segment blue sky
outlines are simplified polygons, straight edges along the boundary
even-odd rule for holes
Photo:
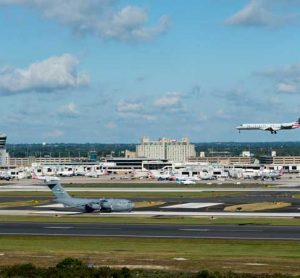
[[[112,0],[0,0],[0,33],[1,37],[0,66],[0,131],[6,133],[10,143],[67,142],[88,142],[119,143],[138,142],[141,136],[179,138],[187,136],[194,142],[225,141],[281,141],[299,140],[299,130],[280,132],[277,136],[257,131],[238,133],[234,128],[242,122],[290,122],[300,117],[299,99],[300,93],[300,0],[190,0],[186,3],[180,0],[146,0],[142,1]]]

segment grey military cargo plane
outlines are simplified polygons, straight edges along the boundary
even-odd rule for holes
[[[74,208],[82,210],[85,212],[92,212],[96,211],[103,212],[130,212],[134,207],[134,203],[129,200],[125,199],[103,198],[98,199],[86,198],[75,198],[70,196],[64,189],[61,185],[59,178],[55,177],[32,177],[36,179],[43,180],[51,190],[53,194],[54,194],[56,198],[55,200],[56,202],[64,205],[64,207]]]

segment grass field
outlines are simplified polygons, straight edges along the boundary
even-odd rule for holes
[[[224,208],[224,211],[232,212],[239,211],[250,212],[268,210],[277,209],[286,207],[291,206],[291,203],[281,202],[260,202],[260,203],[240,204],[238,205],[228,206]]]
[[[44,200],[46,201],[36,200],[32,200],[28,201],[22,201],[4,202],[0,202],[0,208],[6,208],[17,207],[30,206],[43,205],[48,203],[50,201]]]
[[[292,196],[295,198],[300,199],[300,193],[296,193]]]
[[[145,267],[196,271],[204,269],[224,271],[231,271],[280,273],[300,274],[300,242],[282,241],[258,241],[226,240],[164,239],[112,238],[57,237],[39,236],[32,237],[28,236],[0,236],[1,265],[30,262],[39,265],[52,265],[65,257],[76,257],[83,261],[100,265],[138,267]]]

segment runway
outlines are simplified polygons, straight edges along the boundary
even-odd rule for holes
[[[300,240],[300,227],[296,226],[270,226],[238,225],[169,225],[157,224],[99,224],[95,223],[91,224],[83,223],[78,224],[69,223],[65,224],[57,223],[44,223],[12,222],[2,223],[0,225],[0,235],[30,235],[53,236],[76,236],[99,237],[126,237],[149,238],[174,238],[197,239],[233,239],[256,240]]]

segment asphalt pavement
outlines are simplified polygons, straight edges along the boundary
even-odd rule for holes
[[[0,225],[0,235],[30,235],[53,236],[73,236],[104,237],[125,237],[148,238],[175,238],[198,239],[221,239],[270,240],[300,240],[300,227],[296,226],[266,226],[244,225],[198,225],[152,224],[104,224],[94,223],[90,224],[86,223],[39,223],[17,222],[2,222]]]

